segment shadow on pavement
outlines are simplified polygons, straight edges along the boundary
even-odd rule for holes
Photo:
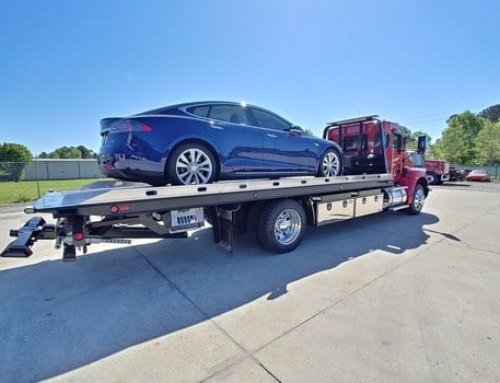
[[[275,299],[286,293],[288,284],[322,271],[334,268],[351,259],[379,250],[398,256],[425,244],[429,238],[423,227],[438,222],[438,217],[425,213],[409,217],[405,213],[390,212],[334,225],[308,229],[304,242],[295,252],[281,255],[270,254],[244,237],[236,237],[236,255],[231,257],[211,242],[211,230],[202,230],[185,240],[168,240],[104,250],[97,245],[91,246],[89,254],[78,257],[76,262],[44,261],[33,265],[0,271],[0,327],[2,338],[0,345],[0,368],[3,382],[36,381],[51,378],[86,365],[152,339],[164,336],[211,319],[260,298]]]

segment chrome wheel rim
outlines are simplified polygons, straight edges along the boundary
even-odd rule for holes
[[[339,173],[340,163],[338,156],[334,153],[333,152],[329,152],[324,156],[322,164],[323,174],[326,176],[335,176]]]
[[[414,204],[414,206],[415,210],[420,211],[423,207],[425,200],[425,195],[422,189],[420,188],[418,188],[415,193]]]
[[[206,184],[210,179],[213,172],[213,165],[211,159],[204,151],[197,149],[187,149],[178,156],[175,167],[178,178],[184,185],[197,184]]]
[[[283,245],[287,245],[293,243],[299,236],[301,231],[302,223],[300,215],[298,212],[292,209],[286,209],[277,217],[274,230],[275,237],[278,242]]]

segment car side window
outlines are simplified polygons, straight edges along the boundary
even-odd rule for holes
[[[198,106],[191,108],[190,108],[187,110],[188,112],[198,116],[204,117],[208,117],[209,109],[211,108],[207,105],[203,105],[205,106]]]
[[[203,117],[210,118],[215,120],[224,121],[236,124],[242,124],[247,125],[247,120],[244,111],[241,106],[233,105],[201,105],[203,106],[198,106],[187,109],[188,112],[198,116]]]
[[[212,105],[209,112],[208,117],[217,120],[224,121],[237,124],[247,124],[245,114],[241,106],[233,105]]]
[[[259,125],[260,126],[266,128],[277,130],[284,131],[291,128],[291,124],[287,121],[273,114],[269,113],[265,111],[254,108],[252,108],[253,115],[254,115]]]

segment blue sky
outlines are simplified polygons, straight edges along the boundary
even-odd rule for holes
[[[127,115],[165,105],[188,101],[207,100],[244,101],[270,109],[320,136],[326,122],[361,115],[375,114],[429,134],[434,141],[439,138],[449,116],[467,110],[476,112],[500,102],[500,2],[496,0],[382,0],[378,1],[344,0],[162,0],[0,0],[0,142],[22,143],[35,155],[61,147],[83,145],[97,152],[100,143],[99,120],[105,117]]]

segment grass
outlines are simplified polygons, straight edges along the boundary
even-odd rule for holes
[[[36,181],[4,182],[0,182],[0,204],[9,204],[14,203],[35,201],[45,194],[50,190],[60,191],[67,190],[73,190],[97,181],[107,180],[111,179],[93,179],[79,179],[57,180],[40,180],[38,187]]]

